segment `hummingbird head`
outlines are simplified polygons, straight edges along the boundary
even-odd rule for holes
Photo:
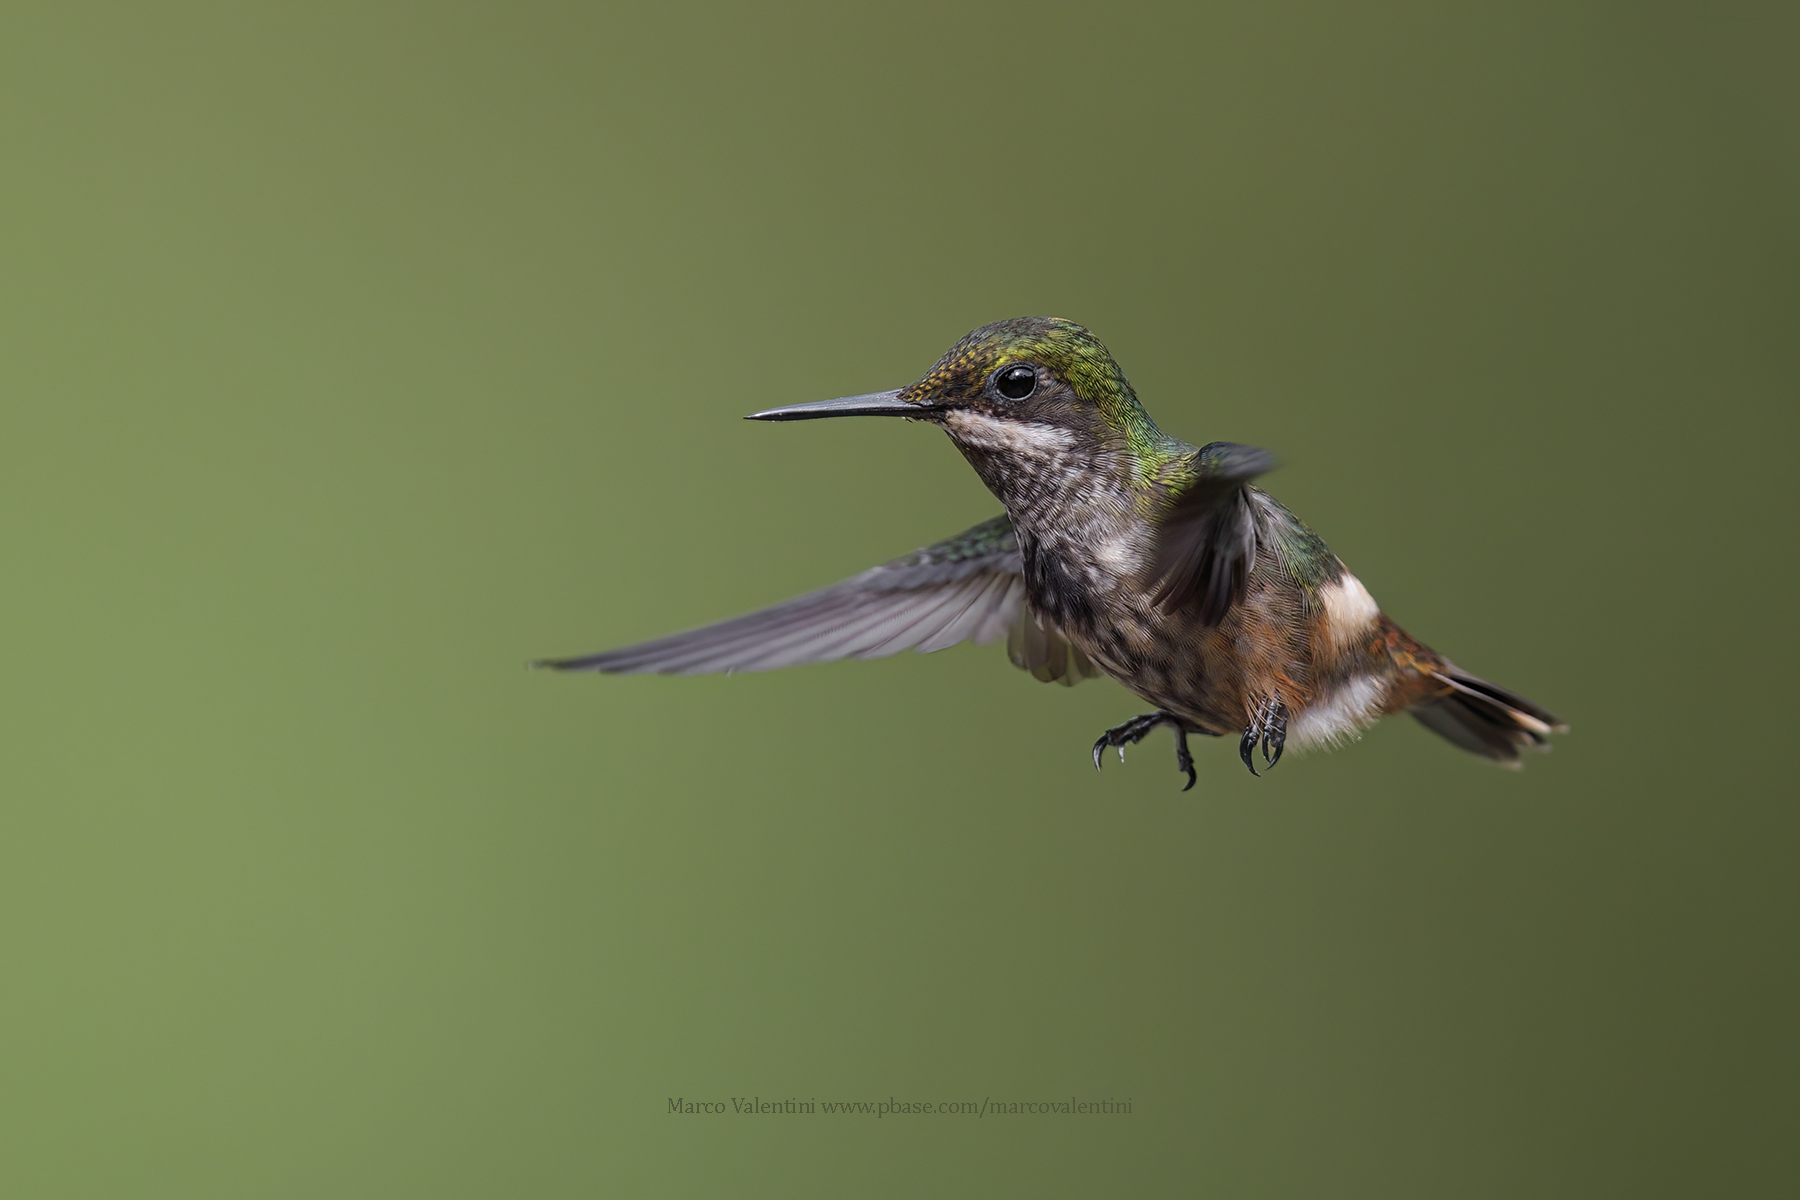
[[[752,413],[750,420],[786,420],[845,415],[894,415],[929,421],[943,427],[983,475],[1027,469],[1032,464],[1090,467],[1100,459],[1139,461],[1150,456],[1163,437],[1139,404],[1127,378],[1101,342],[1085,327],[1061,317],[1024,317],[1000,321],[972,331],[951,348],[925,376],[907,388]]]

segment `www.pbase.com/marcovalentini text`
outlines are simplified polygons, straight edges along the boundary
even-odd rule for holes
[[[892,1097],[887,1101],[818,1101],[814,1098],[765,1101],[758,1097],[732,1097],[726,1101],[700,1101],[679,1097],[667,1098],[668,1114],[829,1114],[885,1116],[890,1115],[975,1115],[1056,1114],[1071,1115],[1132,1114],[1132,1100],[1082,1100],[1074,1097],[1052,1101],[993,1101],[990,1097],[979,1101],[900,1102]]]

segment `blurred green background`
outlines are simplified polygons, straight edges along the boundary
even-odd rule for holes
[[[6,667],[0,817],[0,1192],[19,1197],[1057,1196],[1414,1197],[1793,1195],[1796,1181],[1793,505],[1800,133],[1793,11],[1590,3],[612,6],[372,4],[11,5],[0,19],[0,630]],[[1271,481],[1418,637],[1567,716],[1575,732],[1516,776],[1462,756],[1407,720],[1253,780],[1223,743],[1201,745],[1199,788],[1182,796],[1165,735],[1096,777],[1088,744],[1143,705],[1110,683],[1044,688],[988,647],[724,679],[549,677],[522,664],[673,631],[819,586],[990,516],[996,505],[936,430],[881,421],[749,426],[748,410],[908,383],[970,326],[1029,312],[1072,316],[1098,331],[1171,433],[1270,446],[1287,464]],[[1038,1100],[1129,1097],[1127,1117],[669,1116],[666,1099]]]

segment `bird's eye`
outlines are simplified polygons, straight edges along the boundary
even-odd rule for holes
[[[1010,400],[1022,400],[1032,395],[1036,385],[1036,373],[1032,367],[1019,365],[1006,368],[999,372],[994,381],[994,387],[1000,395]]]

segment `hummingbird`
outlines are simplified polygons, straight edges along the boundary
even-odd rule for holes
[[[1240,758],[1254,776],[1278,763],[1284,751],[1339,744],[1387,715],[1406,712],[1459,748],[1513,769],[1567,725],[1533,702],[1462,670],[1400,629],[1318,535],[1253,481],[1276,465],[1271,453],[1222,440],[1196,447],[1159,430],[1113,357],[1087,328],[1060,317],[1022,317],[982,326],[958,341],[919,381],[900,389],[766,409],[746,419],[784,421],[853,416],[899,416],[940,426],[1004,508],[1000,516],[821,590],[734,619],[624,648],[533,664],[565,671],[690,674],[741,672],[1005,640],[1010,661],[1042,681],[1066,684],[1110,676],[1153,708],[1104,732],[1091,748],[1094,765],[1166,725],[1174,734],[1178,770],[1196,784],[1188,735],[1236,737]]]

